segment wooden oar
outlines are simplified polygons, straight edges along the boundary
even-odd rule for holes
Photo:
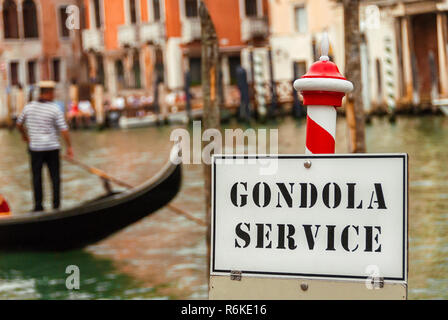
[[[127,183],[113,177],[101,170],[90,166],[85,164],[78,160],[63,155],[63,159],[73,164],[81,167],[87,171],[99,177],[105,181],[109,181],[125,188],[130,189],[134,188],[133,186]],[[197,218],[193,216],[187,212],[169,203],[169,204],[165,205],[174,212],[184,216],[188,219],[193,221],[202,226],[206,226],[206,222],[201,219]]]
[[[128,189],[132,189],[134,187],[130,185],[113,177],[112,177],[103,171],[99,169],[89,166],[83,163],[76,159],[65,156],[64,155],[63,159],[73,164],[77,165],[81,167],[87,171],[101,178],[112,182],[120,186],[124,187]]]

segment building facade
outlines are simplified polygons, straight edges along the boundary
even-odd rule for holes
[[[102,83],[110,97],[135,93],[153,95],[157,84],[162,82],[166,92],[178,92],[184,90],[185,72],[189,72],[192,85],[200,96],[201,62],[199,0],[0,0],[0,119],[5,119],[14,91],[21,85],[27,90],[40,79],[52,79],[57,82],[61,101],[71,79]],[[341,4],[333,0],[204,0],[216,27],[220,50],[220,60],[223,83],[228,87],[236,83],[236,69],[241,65],[247,70],[249,83],[253,81],[253,56],[262,57],[266,83],[272,72],[275,83],[283,82],[289,96],[290,81],[301,76],[318,57],[322,34],[327,31],[330,41],[330,56],[344,73],[345,63],[343,13]],[[363,35],[360,47],[364,104],[367,111],[376,106],[388,104],[391,99],[401,105],[415,105],[428,103],[448,95],[447,17],[448,11],[448,0],[373,0],[360,2],[360,29]],[[67,27],[67,21],[74,18],[74,28]]]
[[[199,16],[199,0],[84,0],[87,25],[87,29],[83,31],[83,46],[89,57],[90,76],[104,83],[107,91],[111,96],[128,92],[146,92],[151,93],[157,81],[163,81],[167,91],[183,90],[185,73],[189,69],[192,86],[201,84],[201,53],[200,44],[201,30]],[[268,13],[268,0],[228,0],[224,1],[206,0],[205,2],[214,22],[219,40],[223,78],[225,84],[235,83],[235,71],[237,66],[243,63],[248,64],[247,53],[253,47],[264,47],[267,43],[269,34]]]
[[[41,80],[53,80],[57,83],[58,99],[64,100],[66,88],[72,79],[78,79],[82,76],[80,67],[82,58],[82,50],[80,33],[76,18],[80,16],[78,10],[80,1],[76,0],[0,0],[0,7],[0,89],[0,121],[4,120],[8,113],[8,104],[12,104],[14,93],[18,87],[22,86],[27,93],[35,83]],[[74,19],[72,25],[65,24],[69,18]],[[73,5],[77,6],[69,8]]]
[[[429,104],[438,97],[446,97],[448,93],[447,54],[447,24],[448,0],[379,0],[377,1],[362,1],[360,7],[360,29],[362,36],[360,47],[364,106],[367,112],[376,106],[387,105],[391,98],[397,105],[410,105]],[[269,2],[271,33],[270,41],[274,55],[274,63],[275,77],[277,81],[288,80],[299,77],[308,69],[310,64],[318,59],[320,43],[322,32],[328,32],[330,40],[330,56],[344,73],[345,55],[344,48],[343,9],[341,5],[332,0],[277,0]]]
[[[412,1],[376,2],[380,10],[381,28],[383,40],[387,36],[391,37],[394,43],[394,81],[396,85],[396,96],[399,103],[406,104],[427,104],[440,97],[446,97],[448,93],[447,54],[447,25],[448,1],[442,0],[440,1]],[[371,69],[378,68],[370,71],[385,74],[379,71],[380,67],[375,62],[382,59],[375,47],[380,47],[379,41],[380,33],[375,34],[375,30],[371,30],[367,39],[370,51],[372,65]],[[388,84],[383,81],[378,81],[373,95],[379,95],[384,96],[384,89]],[[385,59],[383,55],[382,61],[384,66]]]
[[[298,68],[300,77],[309,67],[309,66],[319,58],[320,43],[321,37],[324,32],[328,32],[330,43],[330,57],[340,66],[343,59],[343,41],[341,29],[342,25],[342,7],[331,0],[278,0],[270,2],[270,11],[271,32],[270,43],[273,51],[274,71],[276,80],[292,80],[294,76],[294,69]]]
[[[387,105],[392,98],[398,106],[431,105],[436,98],[447,97],[448,91],[447,27],[448,1],[442,0],[417,1],[413,0],[399,0],[397,1],[367,1],[361,5],[360,11],[361,29],[363,33],[363,40],[361,44],[361,57],[363,70],[364,103],[368,109],[377,105]]]

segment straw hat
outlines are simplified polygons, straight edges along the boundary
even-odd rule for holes
[[[38,83],[38,87],[42,89],[42,88],[47,89],[54,89],[56,85],[57,84],[53,81],[47,80],[45,81],[41,81]]]

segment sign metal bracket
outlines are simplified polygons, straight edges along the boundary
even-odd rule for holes
[[[242,272],[240,271],[232,270],[230,274],[230,280],[237,281],[241,281],[242,279]]]
[[[371,284],[374,288],[379,289],[385,288],[384,287],[384,278],[382,277],[375,277],[371,279]]]

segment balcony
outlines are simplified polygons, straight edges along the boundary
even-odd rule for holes
[[[163,23],[159,22],[154,22],[152,23],[145,23],[140,26],[140,41],[143,43],[151,43],[149,44],[159,45],[163,43],[165,39],[165,26]]]
[[[185,43],[189,43],[201,39],[201,26],[199,18],[188,18],[183,21],[182,26],[182,42]]]
[[[139,45],[139,34],[137,25],[122,25],[118,27],[118,40],[119,46],[124,47],[138,47]]]
[[[104,48],[104,40],[102,30],[98,29],[86,29],[82,31],[82,39],[83,49],[86,51],[90,51],[101,52]]]
[[[246,42],[258,38],[263,38],[267,37],[269,33],[269,28],[268,23],[266,17],[246,17],[242,18],[241,27],[241,38],[243,42]]]

